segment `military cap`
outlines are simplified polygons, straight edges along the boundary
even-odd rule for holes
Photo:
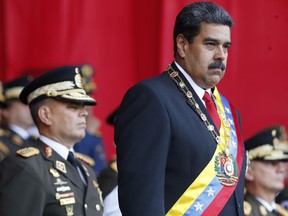
[[[89,64],[83,64],[85,65],[80,65],[80,72],[82,76],[83,80],[83,85],[84,89],[88,95],[91,95],[96,89],[96,84],[93,80],[93,76],[94,72],[93,67]]]
[[[285,126],[281,125],[276,125],[278,126],[274,126],[267,128],[253,136],[244,142],[245,144],[246,150],[248,150],[249,159],[252,160],[276,161],[288,161],[288,155],[284,154],[288,152],[288,147],[287,134]]]
[[[32,81],[32,76],[22,76],[5,83],[4,82],[3,88],[3,92],[5,99],[6,102],[12,100],[19,100],[19,96],[21,92],[24,88],[26,86]]]
[[[83,87],[83,83],[79,67],[71,66],[64,66],[49,71],[41,75],[35,79],[24,88],[20,95],[20,100],[25,104],[31,104],[47,98],[52,98],[72,102],[81,103],[85,105],[94,105],[97,103],[94,99],[87,95]]]

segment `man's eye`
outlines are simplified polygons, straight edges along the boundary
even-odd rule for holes
[[[228,49],[230,46],[230,44],[226,44],[222,46],[224,47],[222,48]]]

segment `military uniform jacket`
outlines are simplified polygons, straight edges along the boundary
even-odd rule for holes
[[[4,131],[0,137],[0,142],[7,147],[7,151],[6,155],[16,153],[16,151],[22,148],[30,146],[35,144],[36,140],[37,139],[31,138],[25,140],[14,131],[8,128],[6,129],[0,129]]]
[[[287,211],[279,205],[277,203],[276,206],[277,214],[274,213],[267,210],[253,195],[248,192],[245,195],[244,200],[245,198],[244,207],[244,215],[247,216],[288,216],[288,211]]]
[[[77,171],[69,162],[65,160],[48,146],[39,141],[37,147],[40,151],[39,155],[35,149],[27,152],[23,151],[20,155],[11,155],[5,158],[0,164],[0,216],[7,216],[17,215],[26,216],[64,216],[68,215],[83,216],[98,216],[102,215],[102,203],[94,171],[88,166],[81,162],[84,168],[87,182],[87,186],[85,186]]]
[[[119,201],[120,208],[124,216],[164,216],[178,199],[199,175],[209,162],[213,156],[217,145],[213,137],[197,114],[189,104],[187,99],[170,77],[168,73],[164,72],[158,76],[142,81],[134,86],[126,93],[117,113],[115,129],[115,141],[117,154]],[[220,215],[226,216],[231,215],[235,216],[239,215],[243,215],[244,189],[244,178],[246,163],[246,157],[243,157],[243,164],[236,189],[222,210]],[[193,95],[200,108],[207,117],[211,123],[212,121],[202,102],[183,75],[177,68],[175,64],[172,64],[173,69],[178,71],[182,79]],[[233,121],[240,121],[239,118]],[[237,145],[243,145],[242,142]]]

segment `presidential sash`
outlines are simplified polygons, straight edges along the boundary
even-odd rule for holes
[[[241,171],[244,152],[243,142],[240,133],[240,129],[235,108],[221,95],[219,93],[215,86],[214,94],[218,112],[221,120],[220,137],[222,144],[218,142],[217,147],[211,160],[200,174],[181,196],[167,213],[166,216],[194,216],[201,215],[203,216],[218,215],[221,211],[233,193],[237,185],[237,181]]]

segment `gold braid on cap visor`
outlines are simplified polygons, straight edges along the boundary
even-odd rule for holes
[[[265,145],[257,147],[257,148],[249,150],[248,153],[250,161],[251,160],[253,160],[257,158],[262,158],[266,160],[275,160],[288,159],[288,155],[285,155],[283,151],[283,150],[276,149],[272,146],[268,144],[265,144]]]
[[[24,87],[14,87],[12,88],[11,88],[5,91],[5,98],[6,100],[11,99],[18,99],[20,94]]]
[[[77,93],[79,97],[80,95],[84,98],[87,99],[88,95],[87,97],[86,93],[84,89],[75,89],[75,84],[71,81],[65,81],[57,83],[51,84],[50,84],[41,87],[35,90],[29,94],[27,100],[28,104],[33,100],[38,97],[42,95],[46,95],[48,97],[53,97],[60,96],[68,94],[73,94]],[[91,101],[95,101],[92,99],[91,97]]]

